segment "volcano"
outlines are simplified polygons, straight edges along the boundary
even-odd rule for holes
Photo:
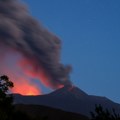
[[[104,97],[89,95],[77,87],[73,86],[68,86],[61,88],[54,91],[49,94],[44,95],[32,96],[24,96],[19,94],[15,94],[14,96],[15,100],[14,103],[17,104],[24,104],[41,105],[48,106],[53,108],[57,108],[66,111],[75,113],[84,114],[82,115],[90,116],[90,112],[95,110],[95,105],[99,105],[99,104],[103,106],[103,108],[111,110],[114,108],[118,114],[119,112],[120,114],[120,104],[114,102],[105,97]]]

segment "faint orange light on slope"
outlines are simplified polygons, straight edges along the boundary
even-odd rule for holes
[[[30,83],[31,82],[24,78],[26,77],[22,76],[22,77],[14,78],[16,79],[12,82],[14,82],[14,87],[10,90],[14,93],[18,93],[24,95],[39,95],[43,93],[41,91],[40,88],[37,87],[37,85]]]
[[[25,83],[20,85],[16,84],[15,85],[15,86],[12,90],[13,93],[18,93],[24,95],[38,95],[42,93],[40,91],[36,86],[30,85],[27,83]]]

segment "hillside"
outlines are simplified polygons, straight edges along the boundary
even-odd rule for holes
[[[43,106],[39,105],[28,105],[18,104],[20,105],[16,105],[16,110],[19,110],[23,112],[28,114],[29,116],[33,118],[37,118],[37,120],[39,119],[46,120],[89,120],[86,116],[74,113],[69,112],[65,112],[65,111],[53,108]]]

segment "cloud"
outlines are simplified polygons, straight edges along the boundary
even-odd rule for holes
[[[40,80],[46,86],[55,89],[65,85],[71,85],[71,82],[69,76],[69,72],[71,71],[71,67],[63,65],[60,60],[61,40],[56,36],[50,32],[46,29],[30,15],[25,5],[21,4],[18,0],[0,0],[0,47],[1,51],[0,54],[0,58],[4,59],[4,55],[10,51],[14,53],[14,52],[18,52],[21,56],[21,58],[18,63],[18,67],[22,67],[23,72],[25,72],[28,76],[36,78]]]

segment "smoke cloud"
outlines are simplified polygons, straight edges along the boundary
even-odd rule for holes
[[[33,78],[38,79],[46,86],[55,89],[59,88],[66,85],[71,85],[71,81],[69,79],[69,73],[71,69],[71,67],[69,66],[65,66],[61,63],[60,59],[60,55],[61,43],[60,39],[53,34],[51,33],[47,30],[30,15],[25,5],[21,4],[18,0],[0,0],[0,68],[0,72],[2,72],[4,68],[5,70],[3,71],[7,71],[5,68],[6,64],[5,60],[6,56],[10,55],[10,53],[13,59],[14,55],[18,54],[18,56],[14,66],[9,72],[13,69],[17,69],[14,67],[16,66],[22,69],[23,73],[30,78]],[[14,82],[18,83],[22,80],[18,79]],[[12,59],[9,63],[15,60]],[[15,77],[16,75],[16,71],[14,75]],[[23,84],[26,81],[24,80]]]

